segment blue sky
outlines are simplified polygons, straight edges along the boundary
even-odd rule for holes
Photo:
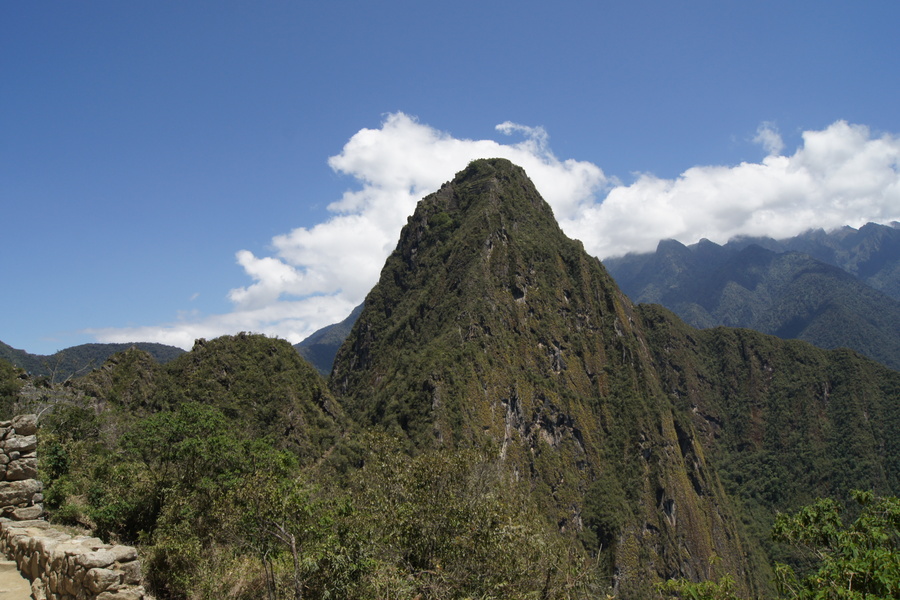
[[[553,207],[565,230],[599,257],[653,248],[659,238],[726,240],[737,233],[791,235],[808,227],[900,220],[900,36],[900,4],[893,0],[862,2],[504,2],[7,2],[0,5],[0,203],[2,207],[0,341],[41,355],[89,341],[158,341],[189,347],[193,338],[255,330],[297,341],[316,328],[343,318],[372,284],[416,200],[450,178],[470,159],[484,154],[508,156],[524,166]]]

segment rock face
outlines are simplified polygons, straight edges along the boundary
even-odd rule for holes
[[[751,551],[743,541],[729,501],[695,437],[689,417],[674,407],[659,384],[638,315],[600,264],[560,230],[551,211],[522,170],[505,160],[477,160],[434,194],[422,200],[404,230],[347,341],[337,355],[330,384],[355,420],[407,436],[412,447],[473,446],[495,450],[517,475],[531,479],[562,530],[585,531],[596,537],[596,551],[606,554],[611,576],[624,597],[646,597],[653,581],[673,575],[708,576],[712,557],[720,557],[718,569],[736,574],[745,590],[756,587],[746,557]]]

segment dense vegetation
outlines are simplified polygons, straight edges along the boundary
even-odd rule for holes
[[[856,518],[850,521],[842,504],[829,498],[820,499],[792,514],[779,514],[773,530],[773,539],[793,545],[804,558],[803,571],[800,575],[789,565],[776,563],[776,580],[780,598],[791,600],[872,600],[900,597],[900,499],[893,497],[881,497],[869,492],[856,490],[851,493],[857,505]],[[726,575],[717,580],[694,582],[683,578],[670,580],[658,585],[658,589],[666,599],[715,600],[738,600],[733,578]]]
[[[134,348],[113,358],[101,369],[62,388],[59,403],[42,418],[41,463],[47,505],[56,520],[143,547],[149,585],[162,598],[380,598],[424,594],[430,598],[577,597],[598,585],[580,548],[549,525],[523,483],[514,481],[498,459],[476,451],[446,450],[414,456],[401,451],[398,441],[377,433],[352,432],[321,378],[285,341],[247,334],[198,342],[193,351],[164,367]]]
[[[792,510],[825,495],[841,501],[849,500],[851,490],[858,487],[894,495],[898,487],[900,440],[900,375],[848,350],[823,351],[798,341],[783,341],[748,330],[717,328],[697,331],[676,320],[662,307],[650,305],[640,308],[645,319],[653,325],[651,342],[664,386],[677,403],[690,407],[694,428],[706,448],[730,497],[742,508],[742,520],[752,536],[764,547],[769,561],[797,561],[788,547],[774,543],[769,534],[777,512]]]
[[[870,545],[897,538],[874,518],[888,513],[900,470],[900,374],[849,351],[827,351],[745,330],[690,328],[661,306],[632,306],[599,263],[564,235],[522,170],[502,160],[477,161],[419,205],[361,311],[327,381],[286,342],[248,334],[198,341],[191,351],[162,366],[141,350],[127,349],[85,377],[22,386],[21,371],[0,369],[0,386],[14,409],[41,413],[41,466],[46,506],[63,522],[141,546],[148,583],[159,598],[532,598],[775,597],[777,579],[783,592],[803,598],[817,564],[801,546],[826,541],[832,557],[849,537],[797,538],[806,521],[778,521],[778,539],[770,537],[778,512],[792,514],[821,497],[863,500],[858,531],[877,530]],[[846,527],[829,516],[830,533]]]

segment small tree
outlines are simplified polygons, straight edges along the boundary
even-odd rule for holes
[[[780,594],[787,598],[802,600],[869,600],[900,597],[900,499],[893,497],[879,497],[871,492],[855,491],[851,495],[861,506],[861,514],[852,524],[847,525],[842,518],[843,507],[831,499],[822,499],[792,515],[779,515],[773,529],[774,540],[792,544],[808,554],[813,561],[813,569],[808,575],[800,576],[788,565],[776,564],[776,581]]]

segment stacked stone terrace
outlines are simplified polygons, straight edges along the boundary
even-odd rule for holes
[[[72,534],[42,519],[43,486],[37,479],[37,419],[33,414],[0,423],[0,534],[0,550],[16,563],[21,574],[30,580],[33,600],[144,600],[150,598],[140,585],[141,571],[137,551],[132,547],[104,543],[98,538]]]
[[[24,415],[15,418],[11,421],[0,422],[0,508],[0,516],[19,521],[41,518],[43,512],[42,503],[43,499],[41,482],[37,481],[37,435],[36,417],[32,415]]]

